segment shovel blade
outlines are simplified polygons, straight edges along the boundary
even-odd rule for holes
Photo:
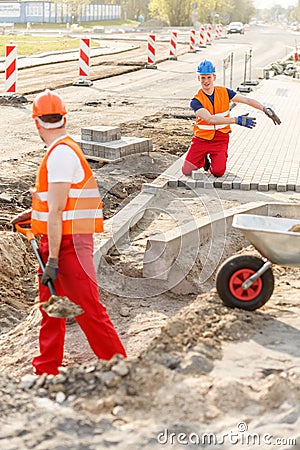
[[[73,318],[83,313],[84,313],[83,309],[78,305],[68,299],[68,297],[64,297],[55,295],[51,295],[48,301],[41,304],[42,309],[46,312],[49,316],[57,318]]]

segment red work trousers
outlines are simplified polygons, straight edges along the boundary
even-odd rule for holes
[[[126,357],[126,352],[109,317],[105,307],[100,301],[93,258],[93,235],[88,235],[63,236],[60,249],[58,276],[54,286],[58,296],[66,296],[72,301],[82,307],[84,313],[76,317],[77,322],[86,336],[91,348],[99,359],[109,360],[116,354],[120,354]],[[63,360],[66,325],[66,319],[49,317],[40,307],[42,315],[41,327],[39,336],[40,354],[33,359],[32,364],[37,374],[47,373],[55,375],[59,373],[58,369]],[[41,236],[40,251],[42,259],[46,263],[48,256],[48,241],[47,236]],[[49,289],[39,281],[39,302],[46,302],[50,296]]]
[[[205,163],[205,156],[209,155],[211,160],[210,171],[214,176],[219,177],[225,173],[228,153],[229,134],[216,131],[215,137],[211,140],[207,140],[201,139],[195,136],[193,137],[182,168],[183,175],[190,175],[192,171],[203,167]]]

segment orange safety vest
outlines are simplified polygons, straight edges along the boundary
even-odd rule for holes
[[[49,156],[55,147],[61,144],[68,145],[76,154],[79,158],[84,171],[84,179],[79,183],[75,184],[71,184],[66,204],[62,216],[62,235],[81,234],[90,234],[103,231],[103,220],[102,203],[97,183],[94,177],[91,169],[80,147],[70,136],[65,136],[59,140],[55,144],[46,154],[43,159],[38,170],[36,179],[35,188],[32,193],[32,207],[31,224],[32,230],[35,235],[48,235],[48,204],[47,200],[48,194],[48,184],[47,161]]]
[[[213,115],[219,115],[225,117],[230,117],[229,110],[230,103],[228,93],[226,88],[221,86],[214,86],[214,106],[210,100],[204,92],[200,89],[194,98],[200,101],[203,107],[209,111]],[[229,124],[224,124],[220,125],[210,124],[198,117],[196,119],[196,123],[193,130],[196,136],[202,139],[209,140],[213,139],[217,130],[223,133],[230,133],[231,129]]]

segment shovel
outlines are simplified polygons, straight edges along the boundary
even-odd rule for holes
[[[49,316],[59,318],[73,318],[78,315],[82,314],[84,312],[81,307],[68,299],[68,297],[57,296],[55,289],[51,280],[50,279],[47,283],[51,296],[47,302],[39,303],[42,308]],[[45,266],[40,254],[38,246],[34,235],[31,229],[31,222],[27,220],[27,221],[18,222],[15,225],[16,230],[26,237],[29,242],[30,243],[42,271],[44,273]]]

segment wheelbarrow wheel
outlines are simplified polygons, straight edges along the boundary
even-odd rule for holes
[[[264,263],[261,259],[251,255],[241,255],[239,256],[234,256],[226,260],[220,267],[217,273],[216,280],[216,288],[219,295],[225,305],[231,307],[235,307],[247,310],[255,310],[261,307],[268,301],[272,294],[274,289],[274,276],[271,268],[261,275],[249,288],[244,290],[242,287],[243,282],[260,269]]]

